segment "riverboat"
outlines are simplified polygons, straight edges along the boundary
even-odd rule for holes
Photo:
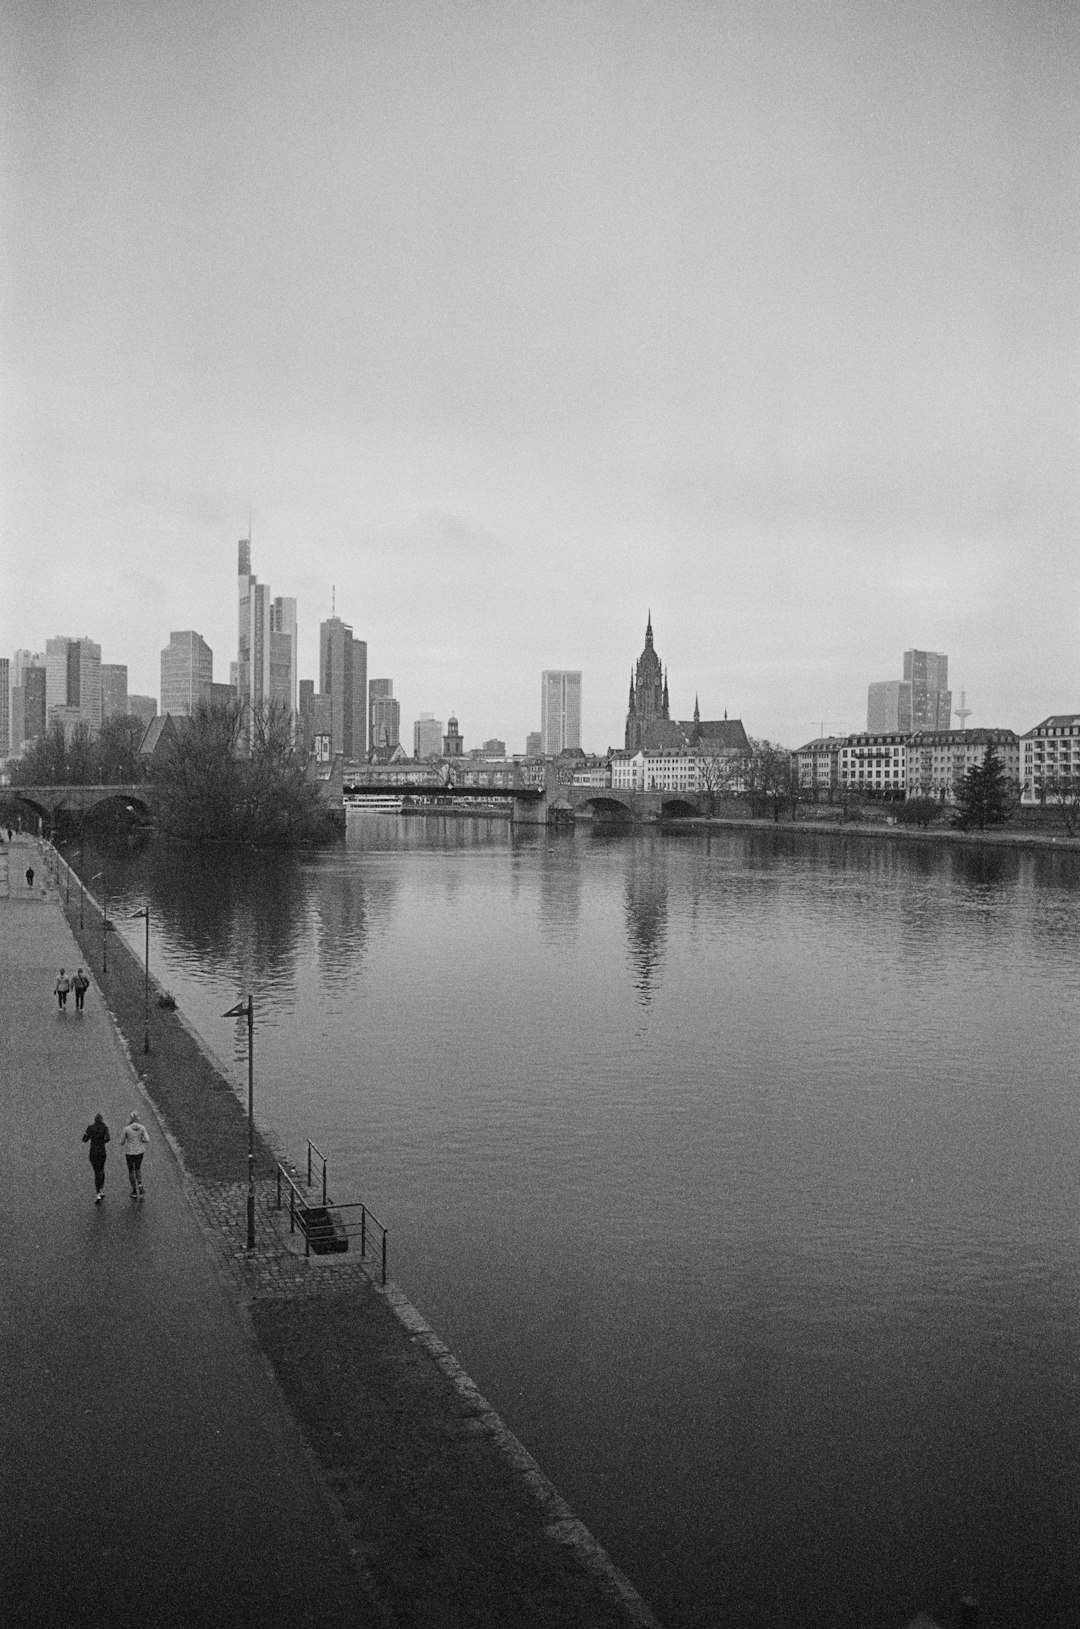
[[[361,792],[344,793],[343,800],[345,808],[368,812],[400,812],[404,805],[403,795]]]

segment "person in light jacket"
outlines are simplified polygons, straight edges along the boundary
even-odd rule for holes
[[[105,1182],[105,1168],[107,1155],[106,1146],[110,1140],[110,1131],[101,1114],[97,1112],[93,1121],[85,1130],[81,1141],[89,1144],[89,1159],[94,1172],[95,1190],[95,1203],[99,1205],[103,1201]]]
[[[146,1129],[139,1119],[137,1113],[132,1112],[121,1136],[120,1146],[125,1155],[133,1199],[142,1199],[144,1193],[141,1175],[141,1168],[144,1155],[149,1146],[149,1137]]]

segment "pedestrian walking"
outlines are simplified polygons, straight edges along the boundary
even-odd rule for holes
[[[29,889],[33,889],[34,877],[34,870],[31,864],[27,869],[25,875],[27,886]]]
[[[105,1182],[106,1146],[110,1140],[110,1131],[101,1114],[97,1112],[93,1121],[85,1130],[82,1141],[89,1144],[89,1159],[94,1172],[95,1190],[95,1203],[99,1205],[103,1201]]]
[[[89,984],[89,979],[80,965],[72,981],[75,998],[75,1009],[78,1013],[83,1011],[85,994]]]
[[[66,1007],[67,996],[71,986],[71,982],[65,972],[64,968],[61,968],[53,990],[57,994],[59,1010],[64,1011]]]
[[[132,1199],[142,1199],[144,1194],[141,1172],[143,1158],[149,1146],[149,1138],[145,1127],[139,1119],[137,1113],[132,1112],[121,1136],[120,1147],[125,1154]]]

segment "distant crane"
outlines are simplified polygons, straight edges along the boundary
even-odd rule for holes
[[[826,724],[831,728],[835,728],[842,732],[846,731],[846,721],[828,721],[822,719],[821,721],[815,720],[806,721],[812,724],[818,722],[818,734],[823,738],[826,734]]]
[[[966,728],[966,721],[973,710],[966,706],[966,698],[964,689],[962,687],[961,692],[961,703],[959,707],[953,709],[956,716],[960,721],[960,729]]]

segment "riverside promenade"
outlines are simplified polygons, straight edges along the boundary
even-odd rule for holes
[[[104,973],[101,911],[87,895],[81,932],[78,882],[57,887],[49,852],[16,838],[0,886],[0,1439],[7,1500],[0,1536],[0,1616],[11,1625],[325,1624],[432,1629],[657,1629],[656,1620],[406,1299],[351,1256],[324,1262],[298,1254],[275,1207],[274,1152],[258,1137],[256,1249],[245,1250],[246,1122],[240,1102],[178,1014],[151,1006],[150,1054],[143,1055],[143,969],[114,933]],[[131,1201],[118,1138],[133,1108],[150,1129],[143,1203]],[[82,1132],[99,1109],[112,1130],[105,1201],[98,1207]],[[93,978],[84,1013],[60,1012],[52,989],[59,968],[81,963]]]

